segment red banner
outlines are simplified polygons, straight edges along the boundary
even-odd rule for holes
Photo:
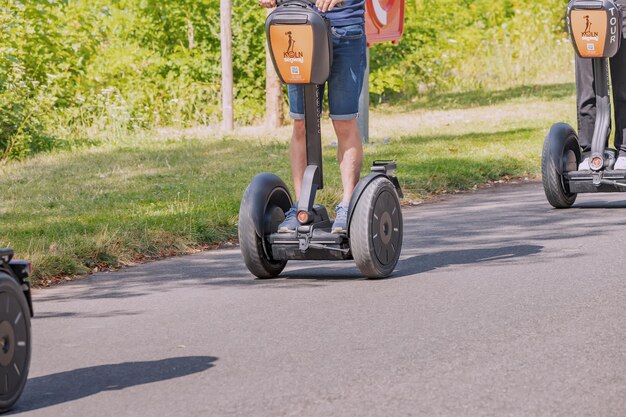
[[[387,42],[397,43],[400,39],[402,35],[404,26],[404,10],[405,0],[366,0],[365,9],[366,7],[365,24],[368,47],[376,43]]]

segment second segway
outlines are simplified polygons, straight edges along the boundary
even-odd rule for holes
[[[555,124],[550,130],[544,142],[542,158],[542,174],[544,190],[549,203],[556,208],[568,208],[573,205],[579,193],[616,192],[626,192],[626,170],[614,170],[617,152],[606,147],[611,131],[611,110],[609,78],[609,58],[615,55],[620,47],[622,35],[622,18],[620,10],[612,0],[573,0],[568,4],[567,19],[568,29],[576,52],[581,59],[592,59],[597,112],[588,163],[582,164],[583,156],[576,132],[570,125],[563,123]]]
[[[284,182],[275,175],[267,173],[256,175],[244,193],[239,212],[239,237],[242,254],[249,270],[259,278],[278,277],[289,260],[354,260],[364,276],[370,278],[382,278],[390,275],[397,264],[402,247],[403,225],[400,201],[402,191],[395,175],[396,163],[392,161],[375,161],[371,172],[357,184],[349,205],[347,234],[331,234],[332,222],[325,207],[315,204],[316,192],[323,187],[320,99],[318,85],[324,84],[330,74],[332,47],[327,21],[314,9],[309,1],[285,0],[266,19],[266,31],[271,58],[283,83],[304,85],[307,167],[304,174],[297,216],[300,225],[294,233],[277,233],[278,226],[284,219],[284,214],[292,205],[291,196]]]

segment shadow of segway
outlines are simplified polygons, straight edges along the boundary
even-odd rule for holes
[[[440,252],[415,256],[410,258],[401,260],[399,264],[398,269],[392,278],[396,278],[423,273],[442,268],[455,265],[468,265],[491,262],[506,261],[538,254],[543,250],[543,246],[535,245],[517,245],[497,248],[466,249]]]
[[[133,362],[94,366],[29,379],[24,390],[22,397],[13,409],[5,415],[13,415],[73,401],[106,391],[122,390],[130,387],[177,378],[204,371],[213,367],[217,357],[201,356],[171,358],[155,361]]]

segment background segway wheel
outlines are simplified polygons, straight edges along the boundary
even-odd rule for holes
[[[280,178],[272,174],[260,174],[253,180],[244,193],[240,207],[238,226],[238,232],[240,247],[246,266],[252,274],[259,278],[264,279],[277,277],[285,268],[287,261],[273,260],[268,252],[269,244],[266,237],[278,231],[278,226],[284,219],[284,214],[291,206],[291,198],[286,186]],[[255,219],[261,219],[262,229],[260,236],[255,225]]]
[[[561,209],[570,208],[575,202],[577,197],[577,193],[570,193],[566,187],[562,176],[558,171],[550,154],[550,136],[545,138],[542,154],[542,180],[545,194],[549,202],[554,208]],[[578,162],[576,156],[576,149],[579,145],[574,136],[569,136],[565,142],[563,153],[560,159],[562,161],[565,172],[578,170]]]
[[[403,225],[401,208],[398,196],[392,183],[386,177],[379,177],[369,184],[355,206],[350,225],[350,243],[353,256],[357,266],[364,276],[371,279],[387,278],[393,271],[398,262],[402,246],[403,232]]]
[[[30,312],[26,299],[19,285],[12,277],[0,272],[0,412],[4,412],[10,409],[20,397],[25,386],[29,370],[31,353],[31,335]]]

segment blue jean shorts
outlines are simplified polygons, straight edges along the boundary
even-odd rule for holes
[[[340,27],[331,27],[331,34],[333,49],[333,57],[331,71],[328,81],[328,101],[330,118],[334,120],[351,120],[358,117],[359,99],[362,87],[366,63],[366,39],[364,25],[352,25]],[[304,120],[304,85],[288,85],[288,91],[290,107],[290,117],[296,120]],[[320,85],[320,98],[324,95],[324,85]]]

